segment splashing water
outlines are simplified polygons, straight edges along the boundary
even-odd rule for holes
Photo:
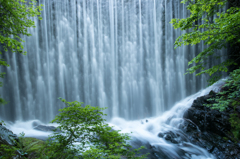
[[[206,150],[202,148],[192,144],[186,141],[181,144],[173,144],[169,142],[162,138],[158,138],[158,134],[170,131],[174,132],[179,130],[178,128],[183,121],[183,116],[184,112],[188,109],[196,98],[208,94],[212,90],[218,92],[220,88],[223,84],[225,80],[221,80],[213,85],[197,93],[186,98],[174,105],[172,109],[166,112],[159,116],[151,118],[146,118],[141,120],[129,121],[122,118],[113,118],[109,123],[110,126],[114,126],[114,129],[121,130],[121,133],[130,133],[132,140],[132,145],[136,147],[145,146],[148,144],[155,149],[155,151],[161,153],[159,154],[164,155],[164,159],[168,158],[170,159],[174,158],[179,159],[183,158],[186,159],[215,159],[215,157]],[[18,121],[13,124],[8,124],[8,128],[17,134],[24,132],[26,137],[35,137],[41,139],[46,139],[51,133],[47,132],[43,132],[33,129],[35,123],[40,124],[44,124],[37,120],[30,120],[32,121],[22,122]],[[184,137],[185,133],[182,133],[183,138]],[[160,159],[163,157],[159,156]],[[158,156],[158,154],[155,155]]]
[[[224,80],[221,80],[213,85],[197,93],[186,98],[174,105],[172,109],[157,117],[133,121],[127,121],[121,118],[113,118],[110,123],[114,127],[122,132],[127,133],[131,133],[131,135],[134,139],[142,141],[142,143],[148,143],[152,146],[154,146],[161,150],[167,156],[171,158],[182,158],[175,152],[182,150],[190,154],[196,154],[191,156],[191,158],[205,159],[208,158],[214,159],[215,157],[207,152],[206,150],[190,143],[186,142],[181,145],[176,145],[168,142],[162,138],[158,138],[158,134],[171,131],[173,132],[177,131],[179,126],[183,123],[183,116],[185,111],[191,106],[193,102],[196,98],[201,96],[206,95],[212,90],[219,93],[220,87],[224,84]],[[186,134],[182,133],[183,137]]]

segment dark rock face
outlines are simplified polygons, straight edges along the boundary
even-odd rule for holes
[[[19,141],[19,140],[17,136],[18,135],[13,134],[13,132],[9,130],[5,127],[2,125],[0,125],[0,143],[9,145],[14,146],[17,144],[15,143]]]
[[[184,141],[184,140],[190,142],[195,145],[197,145],[207,150],[211,153],[215,155],[217,159],[235,159],[240,158],[240,145],[231,140],[233,139],[233,135],[230,130],[231,130],[231,125],[229,122],[229,115],[234,112],[233,108],[228,108],[225,112],[220,112],[217,110],[213,110],[203,105],[206,104],[213,104],[206,100],[213,97],[217,95],[211,91],[208,95],[200,97],[195,100],[190,108],[185,112],[184,117],[184,122],[180,126],[180,132],[174,132],[159,133],[158,136],[164,138],[169,141],[175,144],[178,144]],[[237,111],[240,112],[240,108],[237,108]],[[181,134],[181,130],[185,134],[185,135]]]
[[[238,0],[228,0],[229,6],[230,7],[239,7],[240,5],[240,1]]]
[[[231,124],[229,122],[229,114],[233,113],[234,111],[233,109],[229,108],[225,111],[224,112],[220,112],[217,110],[213,110],[203,105],[206,104],[213,104],[206,100],[216,96],[214,95],[205,95],[207,96],[200,97],[195,100],[190,108],[185,112],[184,117],[186,119],[188,119],[198,126],[199,130],[202,132],[209,132],[214,133],[220,136],[226,137],[230,137]]]

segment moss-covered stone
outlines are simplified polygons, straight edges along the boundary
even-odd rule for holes
[[[23,149],[26,153],[27,151],[28,156],[30,157],[34,157],[39,156],[40,152],[41,154],[41,150],[44,146],[44,144],[45,142],[41,140],[35,138],[29,137],[25,137],[21,139],[21,141],[23,145]]]

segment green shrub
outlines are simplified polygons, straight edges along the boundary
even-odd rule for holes
[[[222,55],[216,50],[220,50],[228,47],[228,44],[233,45],[239,46],[240,40],[239,31],[240,33],[240,9],[238,6],[234,6],[226,10],[220,10],[227,6],[227,0],[183,0],[180,2],[185,4],[186,8],[190,14],[187,18],[177,19],[179,18],[174,18],[169,22],[173,24],[174,29],[179,29],[184,32],[177,38],[174,44],[176,48],[183,45],[195,45],[200,44],[202,41],[206,47],[203,51],[194,56],[192,60],[188,62],[189,68],[187,69],[187,73],[196,73],[196,75],[207,74],[214,77],[208,81],[212,84],[221,78],[221,72],[227,72],[229,71],[228,67],[230,66],[237,65],[239,54],[231,54],[231,53]],[[214,64],[208,68],[206,64],[209,63],[209,58],[218,59],[225,56],[229,57],[220,62],[222,63]]]
[[[89,105],[83,107],[81,103],[76,101],[72,102],[68,102],[65,100],[60,98],[62,102],[64,102],[66,106],[65,108],[59,110],[60,114],[56,116],[52,123],[58,123],[59,125],[54,133],[48,140],[40,158],[64,158],[62,159],[71,158],[85,158],[83,159],[92,158],[119,158],[123,157],[128,158],[143,158],[146,156],[135,156],[135,152],[136,154],[142,148],[133,150],[128,142],[130,138],[127,134],[119,133],[119,131],[113,130],[109,125],[104,122],[107,120],[103,119],[104,115],[102,111],[106,108],[93,107]]]

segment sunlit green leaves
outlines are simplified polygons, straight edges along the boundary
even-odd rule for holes
[[[182,19],[172,19],[170,23],[172,23],[175,29],[186,30],[187,32],[178,37],[175,42],[175,48],[184,45],[195,45],[203,41],[205,45],[209,45],[204,51],[200,53],[189,62],[189,65],[196,63],[196,66],[191,66],[187,71],[187,73],[193,73],[198,70],[201,72],[196,75],[204,73],[211,75],[219,71],[228,71],[227,67],[235,63],[232,61],[226,61],[221,64],[214,66],[211,68],[205,68],[204,66],[207,60],[210,56],[214,55],[215,50],[219,50],[223,48],[226,48],[228,43],[232,45],[240,42],[240,8],[236,7],[232,7],[224,12],[219,12],[219,8],[225,7],[227,0],[183,0],[182,3],[187,4],[187,9],[192,13],[189,17]],[[212,20],[211,20],[213,16],[216,17]]]
[[[42,5],[38,6],[37,5],[37,1],[35,0],[31,0],[30,2],[23,0],[0,0],[0,44],[6,54],[9,51],[13,53],[15,52],[18,53],[25,54],[27,53],[23,51],[23,44],[21,43],[25,42],[22,40],[21,36],[26,35],[24,36],[29,36],[32,35],[28,33],[28,28],[30,27],[34,27],[34,21],[31,20],[31,17],[35,17],[36,15],[41,21],[40,13]],[[0,66],[9,66],[5,60],[4,59],[0,59]],[[5,102],[1,102],[0,100],[0,104],[7,103]],[[1,55],[3,53],[1,52],[0,52]]]
[[[34,23],[35,22],[30,19],[32,17],[39,16],[42,9],[41,8],[41,4],[40,6],[36,6],[37,1],[33,0],[29,2],[22,0],[0,0],[0,16],[1,14],[0,21],[0,42],[2,43],[5,50],[6,51],[8,50],[12,52],[16,52],[23,53],[22,49],[23,49],[22,41],[23,43],[23,41],[20,36],[25,35],[29,36],[32,34],[29,34],[27,28],[32,27],[34,27]]]
[[[144,156],[134,156],[142,147],[140,149],[132,150],[128,142],[130,138],[128,135],[112,129],[109,125],[104,122],[106,121],[102,116],[107,115],[102,112],[105,108],[93,107],[89,105],[85,106],[86,107],[82,106],[82,103],[76,101],[72,102],[69,102],[64,99],[60,98],[60,99],[66,106],[65,108],[58,110],[61,112],[55,118],[52,122],[60,125],[57,128],[58,132],[51,136],[46,147],[48,148],[43,150],[44,157],[48,156],[51,158],[82,158],[86,159],[101,158],[108,158],[119,159],[124,156],[127,158],[144,158]],[[75,144],[78,143],[78,145]]]
[[[240,106],[240,68],[235,70],[230,74],[230,78],[226,80],[226,84],[223,87],[222,91],[217,94],[214,98],[209,99],[208,101],[212,101],[215,103],[213,104],[208,104],[205,106],[212,108],[212,109],[216,109],[220,111],[224,111],[229,107],[233,107],[234,112],[231,112],[230,117],[230,122],[232,127],[232,131],[236,139],[240,140],[240,118],[238,117],[238,113],[236,110],[236,108]]]

